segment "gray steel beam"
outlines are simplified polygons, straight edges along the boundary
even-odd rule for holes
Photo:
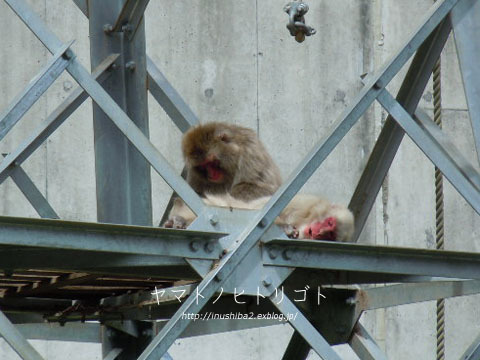
[[[97,208],[97,218],[99,222],[152,226],[151,184],[150,166],[134,146],[127,140],[104,112],[97,102],[93,107]],[[147,87],[146,76],[145,28],[143,18],[139,18],[138,31],[128,41],[125,32],[105,32],[105,25],[114,23],[119,15],[133,1],[127,0],[88,0],[90,12],[89,20],[90,54],[92,70],[111,53],[119,53],[118,66],[112,71],[112,75],[102,83],[104,89],[133,122],[145,137],[149,135],[148,122]]]
[[[161,106],[167,114],[174,122],[179,129],[183,132],[187,131],[190,126],[198,125],[198,119],[189,107],[175,89],[171,85],[149,56],[147,55],[148,88],[150,92],[155,99]],[[88,18],[89,15],[86,0],[73,0],[77,6],[84,14]]]
[[[145,10],[150,0],[126,0],[120,13],[116,21],[112,31],[117,32],[121,31],[125,32],[127,37],[131,40],[136,34],[136,32],[143,18]]]
[[[377,246],[319,241],[309,241],[277,239],[267,242],[263,249],[263,259],[264,265],[341,270],[410,275],[444,276],[444,277],[470,279],[480,279],[480,254],[474,253],[450,251],[393,247],[389,246]],[[282,255],[272,259],[269,254],[270,249]]]
[[[217,241],[223,234],[183,230],[166,229],[121,225],[73,222],[56,220],[4,217],[0,217],[0,245],[9,245],[92,251],[112,253],[140,254],[211,259],[218,259],[223,249]]]
[[[104,360],[113,360],[117,359],[119,355],[123,352],[123,349],[121,348],[112,348],[108,353],[103,359]]]
[[[390,114],[386,120],[351,199],[349,206],[355,217],[355,230],[352,240],[356,242],[366,222],[381,186],[404,136],[403,130],[394,120]],[[417,51],[414,57],[397,96],[397,101],[402,104],[409,113],[413,114],[419,102],[430,77],[435,64],[451,31],[450,21],[444,20]]]
[[[22,335],[3,313],[0,310],[0,334],[4,339],[20,357],[24,360],[44,360],[41,356],[33,347]]]
[[[88,5],[88,1],[86,0],[73,0],[73,1],[77,7],[81,10],[83,14],[87,17],[89,16]]]
[[[30,203],[38,213],[40,217],[44,218],[59,219],[59,217],[43,195],[35,185],[31,179],[19,165],[14,166],[10,166],[10,176],[17,186],[25,196]],[[3,155],[5,158],[6,154]]]
[[[362,290],[357,299],[360,305],[363,310],[368,310],[421,302],[453,297],[470,295],[480,293],[480,281],[472,280],[467,281],[438,281],[425,283],[407,284],[385,286],[366,289]]]
[[[480,334],[472,343],[467,349],[464,353],[459,359],[460,360],[480,360]]]
[[[425,114],[419,113],[418,121],[413,120],[412,116],[395,100],[387,90],[383,90],[377,99],[384,108],[390,113],[409,136],[425,154],[439,169],[476,212],[480,214],[480,181],[477,173],[473,168],[467,166],[468,162],[455,149],[453,145],[448,143],[448,140],[441,130],[432,123]]]
[[[339,360],[341,359],[329,344],[314,327],[302,313],[287,296],[284,296],[283,301],[279,302],[275,301],[271,296],[271,300],[274,306],[286,316],[290,317],[293,316],[293,320],[289,321],[289,322],[295,329],[306,341],[317,354],[324,360]]]
[[[4,269],[50,269],[80,271],[97,273],[109,269],[114,272],[117,270],[145,267],[169,267],[188,266],[184,259],[177,257],[171,257],[156,255],[141,255],[92,252],[47,249],[43,248],[20,248],[0,247],[0,263]]]
[[[147,55],[147,61],[148,83],[149,90],[152,95],[179,129],[183,132],[186,132],[190,127],[198,124],[199,122],[197,117],[173,87],[151,59]]]
[[[134,123],[130,119],[102,87],[97,83],[80,63],[75,58],[66,69],[74,78],[87,92],[91,96],[93,100],[115,124],[120,130],[163,178],[182,198],[193,211],[197,214],[207,211],[206,207],[200,198],[183,179],[178,176],[175,171],[168,162]],[[37,37],[47,48],[50,52],[54,52],[63,45],[61,41],[45,26],[41,20],[26,4],[24,0],[4,0],[20,18],[32,31]]]
[[[0,142],[12,128],[50,86],[62,73],[72,60],[73,54],[70,49],[72,42],[61,46],[60,46],[44,68],[41,71],[17,97],[13,101],[9,107],[0,116]]]
[[[0,185],[8,177],[15,167],[15,165],[20,165],[73,113],[83,102],[88,96],[81,87],[77,87],[32,133],[12,152],[0,163]],[[97,81],[102,82],[111,74],[110,68],[119,56],[116,54],[112,54],[107,57],[95,70],[92,75]]]
[[[252,221],[238,237],[231,250],[223,257],[218,266],[209,273],[199,285],[198,290],[205,298],[197,299],[191,296],[187,299],[172,318],[169,323],[155,338],[142,354],[138,360],[153,359],[165,353],[174,341],[183,331],[192,319],[182,319],[182,313],[198,313],[243,259],[283,209],[355,123],[378,95],[381,88],[389,82],[448,13],[457,2],[456,0],[444,0],[436,3],[426,15],[420,26],[386,65],[370,81],[368,85],[363,88],[353,102],[335,123],[325,139],[316,145],[287,180],[258,214],[253,217]]]
[[[284,353],[282,360],[306,360],[310,352],[311,347],[310,346],[301,335],[301,334],[296,331],[295,330]]]
[[[382,351],[368,332],[360,323],[357,323],[353,334],[351,339],[349,343],[351,347],[361,360],[387,360],[387,358],[383,351]]]
[[[38,324],[17,324],[16,327],[25,338],[33,340],[46,340],[63,341],[89,343],[101,343],[100,332],[101,325],[97,323],[66,323],[63,325],[48,323],[40,323]]]
[[[459,61],[463,82],[475,143],[477,154],[477,160],[480,160],[480,104],[479,100],[480,96],[480,70],[478,66],[478,60],[480,57],[480,45],[478,41],[473,41],[478,35],[480,31],[480,3],[475,0],[469,0],[460,4],[453,9],[450,15],[453,26],[458,59]]]
[[[102,326],[102,352],[105,359],[111,359],[128,360],[135,359],[143,349],[151,340],[154,335],[153,322],[148,322],[137,321],[130,323],[137,328],[135,333],[138,333],[138,337],[133,336],[122,331],[106,326]],[[112,357],[111,354],[116,349],[122,349],[121,353],[116,352],[116,355]]]

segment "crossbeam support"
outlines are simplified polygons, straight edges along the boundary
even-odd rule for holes
[[[93,79],[88,71],[74,58],[66,69],[72,76],[86,91],[107,116],[111,119],[121,132],[137,149],[163,178],[197,215],[207,210],[201,199],[183,179],[178,176],[173,168],[163,156],[118,105],[100,85]],[[19,17],[32,31],[42,43],[46,46],[49,51],[53,53],[62,47],[62,43],[45,25],[41,20],[26,4],[23,0],[4,0]]]
[[[54,55],[47,64],[41,71],[29,84],[14,100],[11,104],[0,117],[0,142],[13,127],[40,97],[62,73],[71,62],[74,55],[73,54],[70,49],[71,43],[59,46]]]
[[[480,214],[480,176],[472,166],[468,166],[468,162],[461,155],[448,140],[439,128],[424,114],[417,118],[420,122],[415,121],[412,117],[393,97],[387,90],[382,90],[381,94],[377,98],[380,103],[395,119],[414,142],[437,167],[478,214]]]
[[[0,311],[0,334],[5,340],[20,357],[24,360],[43,360],[43,358],[23,336],[9,320],[4,314],[4,313]]]
[[[361,360],[387,360],[386,356],[373,339],[365,328],[358,322],[351,339],[349,343],[351,347]]]
[[[349,204],[349,208],[353,212],[355,219],[355,230],[351,241],[356,242],[362,231],[381,187],[404,136],[404,131],[395,121],[390,114],[386,120],[369,158]],[[409,113],[413,114],[419,102],[430,77],[434,66],[446,42],[451,31],[450,21],[444,20],[417,51],[398,93],[397,101],[402,104]]]

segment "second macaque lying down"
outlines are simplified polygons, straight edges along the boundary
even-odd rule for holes
[[[288,237],[298,239],[306,239],[327,240],[347,242],[351,239],[354,229],[354,218],[352,213],[343,205],[332,204],[327,200],[314,195],[297,194],[275,220],[275,224],[283,228]],[[203,200],[208,205],[222,207],[255,210],[261,209],[268,201],[271,198],[268,196],[249,201],[245,201],[237,199],[227,194],[223,195],[207,195]],[[181,199],[177,198],[171,211],[169,216],[169,220],[163,225],[168,228],[181,228],[185,229],[194,220],[196,216],[185,204]]]

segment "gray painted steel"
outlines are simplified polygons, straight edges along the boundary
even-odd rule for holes
[[[64,249],[152,255],[173,256],[212,259],[218,259],[222,249],[217,240],[222,234],[182,230],[166,229],[134,226],[72,222],[56,220],[46,220],[6,217],[0,217],[0,225],[2,229],[0,240],[0,244],[5,245],[30,246]],[[190,245],[194,242],[198,243],[198,247]],[[208,243],[209,247],[204,246]]]
[[[461,360],[479,360],[480,358],[480,334],[472,343],[462,356],[458,359]]]
[[[328,343],[313,326],[302,313],[286,295],[280,303],[271,298],[272,303],[286,316],[294,316],[294,320],[290,321],[290,323],[295,329],[308,343],[317,354],[324,360],[341,360],[337,353],[332,349]]]
[[[15,183],[19,188],[24,195],[37,212],[42,218],[59,219],[59,218],[55,211],[51,206],[43,195],[23,169],[19,166],[17,166],[11,171],[10,176]]]
[[[402,127],[404,130],[417,145],[443,173],[446,178],[450,181],[470,205],[480,214],[480,194],[478,185],[476,179],[478,175],[475,170],[469,171],[468,167],[466,171],[476,176],[472,180],[464,171],[462,165],[468,162],[464,161],[459,164],[454,161],[451,154],[445,149],[446,141],[442,138],[440,128],[435,132],[435,126],[431,120],[422,121],[423,129],[408,113],[385,89],[378,97],[378,101],[382,104]],[[432,122],[433,126],[428,127],[428,122]]]
[[[453,278],[480,279],[480,254],[467,252],[458,252],[395,247],[391,246],[375,246],[345,243],[336,243],[321,241],[295,241],[278,239],[267,242],[267,245],[275,247],[282,255],[273,259],[268,255],[268,246],[263,253],[264,264],[269,265],[342,270],[374,272],[410,275],[420,275],[441,276]]]
[[[377,195],[402,141],[404,134],[403,130],[389,114],[377,140],[350,202],[349,206],[355,217],[355,231],[352,240],[357,241],[375,202]],[[449,21],[444,20],[435,31],[418,50],[411,64],[408,72],[397,95],[397,100],[411,115],[415,111],[429,79],[434,66],[447,40],[451,30]]]
[[[98,222],[152,226],[152,218],[150,166],[142,156],[114,125],[97,103],[93,107],[97,205],[97,218]],[[89,1],[90,16],[89,18],[90,52],[92,72],[107,57],[112,53],[120,53],[110,77],[102,83],[104,89],[145,136],[149,137],[147,99],[145,37],[145,31],[142,12],[136,25],[138,29],[134,36],[127,38],[125,32],[106,32],[104,28],[105,24],[115,24],[116,18],[123,23],[122,15],[128,19],[133,1],[115,0]],[[134,69],[126,68],[129,63],[134,63]]]
[[[189,127],[199,124],[198,118],[168,81],[151,59],[147,56],[148,86],[150,92],[156,100],[162,107],[172,120],[182,132],[186,132]]]
[[[39,353],[33,348],[16,328],[0,310],[0,334],[15,351],[24,360],[43,360]]]
[[[421,302],[453,297],[458,296],[462,296],[480,293],[480,281],[472,280],[467,281],[443,281],[413,284],[403,284],[372,288],[363,290],[366,299],[362,305],[364,310],[368,310]]]
[[[73,55],[69,49],[73,42],[70,43],[62,46],[42,70],[30,83],[15,99],[9,107],[4,112],[0,117],[0,140],[2,140],[13,127],[30,108],[50,86],[62,73],[72,60]],[[68,58],[66,55],[68,50],[69,52]]]
[[[464,88],[470,116],[477,152],[477,156],[480,162],[480,103],[478,99],[480,98],[480,70],[476,61],[480,56],[480,44],[476,41],[471,41],[477,37],[480,30],[480,3],[474,0],[465,1],[457,6],[453,9],[450,16],[453,26],[455,38],[455,43],[463,81]]]
[[[352,348],[361,360],[387,360],[386,356],[373,339],[364,327],[358,322],[354,331],[352,338],[349,343]]]
[[[87,96],[86,92],[79,87],[72,92],[72,94],[49,115],[26,139],[0,163],[0,184],[9,176],[14,164],[20,165],[63,123],[85,100]],[[97,81],[101,82],[110,75],[109,68],[119,55],[111,55],[91,74]]]

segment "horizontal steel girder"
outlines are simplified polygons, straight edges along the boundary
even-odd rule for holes
[[[225,234],[183,230],[167,229],[148,227],[77,222],[67,221],[5,217],[0,217],[0,245],[9,245],[92,251],[115,253],[158,255],[187,258],[210,259],[218,259],[223,250],[217,240]]]
[[[440,276],[453,278],[480,279],[480,254],[463,252],[382,246],[377,246],[321,241],[314,241],[286,240],[278,239],[266,242],[263,254],[263,261],[265,265],[342,270],[409,275]]]

